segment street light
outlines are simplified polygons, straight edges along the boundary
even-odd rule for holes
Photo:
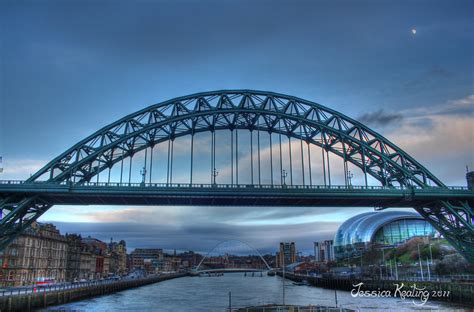
[[[143,185],[145,184],[145,180],[147,171],[145,167],[143,167],[140,172],[141,176],[142,176],[142,180],[141,184]]]
[[[352,184],[351,180],[353,177],[353,173],[351,173],[350,169],[347,174],[348,184],[348,186],[352,186]]]
[[[216,183],[216,177],[217,177],[219,173],[216,169],[215,167],[212,172],[213,182],[214,186]]]
[[[286,178],[288,174],[287,174],[286,170],[283,169],[281,174],[283,182],[283,185],[286,185]]]

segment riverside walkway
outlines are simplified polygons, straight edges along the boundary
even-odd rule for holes
[[[133,279],[111,280],[87,282],[57,285],[53,285],[44,287],[30,287],[1,292],[0,301],[0,311],[28,311],[53,305],[63,304],[96,296],[99,296],[146,285],[180,277],[188,276],[188,273],[176,273],[174,274],[167,274],[155,275],[142,278]]]

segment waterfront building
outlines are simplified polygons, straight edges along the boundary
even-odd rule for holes
[[[109,256],[106,243],[95,238],[89,236],[85,238],[82,238],[82,242],[84,245],[85,250],[86,250],[92,254],[92,259],[90,267],[92,279],[98,279],[108,277],[109,273],[109,267],[110,265]]]
[[[162,260],[164,257],[163,249],[142,248],[137,248],[130,254],[132,258],[137,259],[147,259],[158,260]]]
[[[178,259],[178,263],[173,257],[166,257],[162,260],[157,262],[157,265],[155,269],[156,272],[170,272],[177,271],[179,266],[180,261]]]
[[[319,263],[315,263],[311,261],[299,261],[285,267],[286,272],[292,272],[298,274],[303,274],[305,275],[310,273],[311,272],[320,272],[321,270],[321,265],[323,265]]]
[[[156,265],[152,259],[143,259],[143,270],[148,273],[155,273],[156,271]]]
[[[183,268],[190,269],[196,267],[199,263],[203,257],[199,254],[192,251],[188,251],[177,255],[181,260],[181,265],[182,263]]]
[[[335,261],[334,242],[333,240],[326,240],[322,242],[314,242],[314,247],[315,261],[318,262],[324,262]]]
[[[172,269],[168,271],[172,271],[176,272],[179,271],[181,263],[181,259],[180,258],[176,256],[176,252],[173,256],[168,256],[165,258],[169,261],[171,268]]]
[[[129,256],[128,261],[129,269],[131,270],[136,269],[145,270],[145,262],[153,264],[153,269],[150,269],[148,263],[147,266],[148,270],[157,271],[155,270],[160,270],[159,266],[163,267],[164,256],[163,249],[149,248],[136,248]]]
[[[138,258],[134,258],[130,255],[127,255],[127,270],[130,272],[137,269],[143,269],[144,267],[144,259]]]
[[[314,257],[316,262],[320,262],[321,261],[320,248],[320,242],[314,242]]]
[[[40,279],[45,278],[54,280],[56,282],[64,282],[66,279],[66,270],[68,243],[66,239],[53,224],[34,223],[7,246],[4,251],[0,253],[0,284],[3,286],[16,286],[33,284]]]
[[[66,234],[68,245],[67,267],[66,276],[67,281],[78,281],[86,279],[93,279],[95,275],[95,259],[92,254],[87,248],[87,244],[83,243],[81,235],[73,234]]]
[[[276,256],[276,267],[281,268],[284,264],[285,266],[293,263],[296,262],[296,250],[295,243],[293,242],[288,243],[282,242],[280,242],[280,246],[279,251]]]
[[[126,244],[124,240],[121,240],[119,243],[115,242],[114,243],[112,239],[108,245],[108,251],[110,258],[110,273],[117,275],[122,275],[126,274],[127,268],[127,263]]]
[[[369,212],[360,214],[353,217],[344,222],[339,228],[335,236],[334,243],[335,259],[341,259],[360,256],[371,246],[382,248],[396,246],[404,242],[413,237],[433,237],[438,235],[434,228],[416,212],[406,211],[384,211],[380,212]]]
[[[79,275],[78,280],[90,280],[95,278],[96,265],[96,261],[94,256],[93,256],[91,252],[87,251],[87,247],[83,247],[85,248],[81,254],[79,270]],[[70,280],[68,281],[74,281],[74,279]]]
[[[107,253],[103,258],[103,267],[101,277],[105,277],[103,278],[110,276],[110,257]]]
[[[15,286],[33,284],[41,279],[47,279],[55,282],[76,281],[84,279],[93,279],[107,277],[110,273],[123,275],[126,271],[126,255],[125,242],[113,243],[109,252],[107,244],[91,237],[83,238],[76,234],[61,235],[58,229],[54,225],[34,222],[26,231],[9,244],[5,250],[0,253],[0,286]]]

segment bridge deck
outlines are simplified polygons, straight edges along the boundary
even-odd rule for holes
[[[262,269],[244,268],[223,268],[219,269],[208,269],[196,270],[192,272],[195,273],[231,273],[250,272],[267,272],[270,270],[268,269]]]
[[[9,196],[26,196],[37,195],[50,204],[83,205],[210,205],[220,206],[332,206],[365,207],[410,207],[427,204],[437,200],[459,199],[474,204],[474,192],[462,187],[444,187],[412,188],[369,186],[333,186],[315,185],[311,186],[293,185],[241,185],[219,184],[199,184],[121,183],[88,183],[77,185],[70,183],[10,181],[0,181],[0,198],[5,198]]]

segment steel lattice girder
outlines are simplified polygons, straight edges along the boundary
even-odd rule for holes
[[[474,211],[466,202],[455,200],[449,201],[438,201],[427,207],[416,207],[414,208],[441,233],[469,262],[474,263]]]
[[[144,149],[164,141],[173,140],[177,137],[201,132],[227,129],[232,131],[241,129],[265,131],[284,135],[305,141],[309,144],[314,144],[352,163],[380,181],[382,185],[394,185],[426,187],[430,185],[444,187],[443,183],[414,159],[387,139],[360,123],[340,113],[315,103],[290,96],[268,92],[244,90],[199,93],[174,99],[154,105],[127,116],[103,128],[77,144],[53,160],[31,177],[28,181],[46,180],[59,182],[64,181],[80,184],[87,181],[104,170]],[[464,250],[469,250],[468,242],[473,239],[472,218],[463,222],[466,210],[471,217],[473,209],[466,204],[462,205],[464,213],[455,207],[460,207],[450,201],[424,208],[416,207],[419,212],[441,231],[470,261],[474,261]],[[5,217],[0,222],[0,248],[6,246],[2,242],[8,242],[50,207],[33,196],[16,200],[5,199],[0,208]],[[463,240],[455,242],[461,232],[465,234]],[[457,232],[456,236],[450,236],[453,229]]]
[[[89,180],[98,173],[124,158],[128,158],[141,150],[158,143],[193,133],[223,129],[244,129],[265,131],[287,135],[319,146],[341,157],[361,168],[384,184],[390,185],[395,182],[401,185],[436,186],[443,186],[442,182],[415,160],[391,142],[362,124],[344,115],[315,103],[289,96],[265,92],[244,90],[242,91],[222,91],[203,93],[175,99],[151,106],[134,114],[129,115],[110,125],[105,127],[76,145],[55,159],[31,177],[29,181],[41,179],[63,181],[73,179],[78,183]]]
[[[52,206],[42,200],[36,196],[28,196],[26,197],[8,197],[0,201],[1,205],[0,204],[1,213],[6,215],[0,220],[0,250],[2,250],[15,238],[24,230],[27,228],[45,212]],[[8,213],[4,214],[6,210]]]

